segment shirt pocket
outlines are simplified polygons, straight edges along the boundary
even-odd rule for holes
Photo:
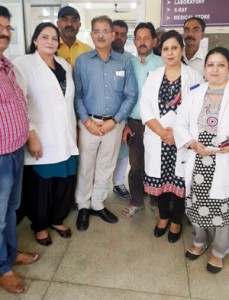
[[[117,92],[122,92],[124,88],[125,78],[124,76],[119,76],[115,75],[114,78],[114,90],[119,91]]]

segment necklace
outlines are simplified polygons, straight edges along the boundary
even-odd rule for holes
[[[223,95],[224,93],[224,89],[214,89],[216,90],[212,89],[208,89],[207,92],[207,94],[214,95]]]

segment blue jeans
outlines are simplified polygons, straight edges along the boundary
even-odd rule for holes
[[[24,161],[24,148],[20,148],[20,149],[10,154],[4,155],[0,155],[0,275],[1,275],[12,270],[12,265],[14,262],[18,252],[17,247],[16,219],[16,211],[20,205],[21,193],[22,180],[22,176]]]

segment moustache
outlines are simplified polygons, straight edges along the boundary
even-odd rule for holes
[[[148,48],[144,45],[140,45],[139,48],[139,49],[142,48]]]
[[[0,39],[8,39],[6,40],[10,41],[10,38],[8,36],[2,35],[1,34]]]
[[[65,29],[66,30],[70,29],[71,30],[73,31],[75,29],[71,26],[66,26]]]
[[[195,37],[194,39],[192,36],[188,36],[184,39],[186,40],[184,41],[191,40],[195,41]]]
[[[100,39],[99,37],[98,42],[105,42],[105,39],[101,38]]]

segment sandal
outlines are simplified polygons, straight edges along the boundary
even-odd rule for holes
[[[26,265],[31,264],[38,260],[39,259],[39,255],[35,253],[23,252],[18,252],[18,254],[15,260],[14,265]]]
[[[122,216],[125,217],[130,217],[134,215],[138,212],[144,209],[146,207],[142,206],[139,206],[141,207],[135,206],[130,205],[126,207],[122,210]]]
[[[9,273],[11,274],[7,274],[0,276],[0,286],[1,286],[7,291],[11,293],[20,294],[18,293],[23,293],[25,290],[25,285],[21,277],[19,277],[16,273],[12,272]]]

